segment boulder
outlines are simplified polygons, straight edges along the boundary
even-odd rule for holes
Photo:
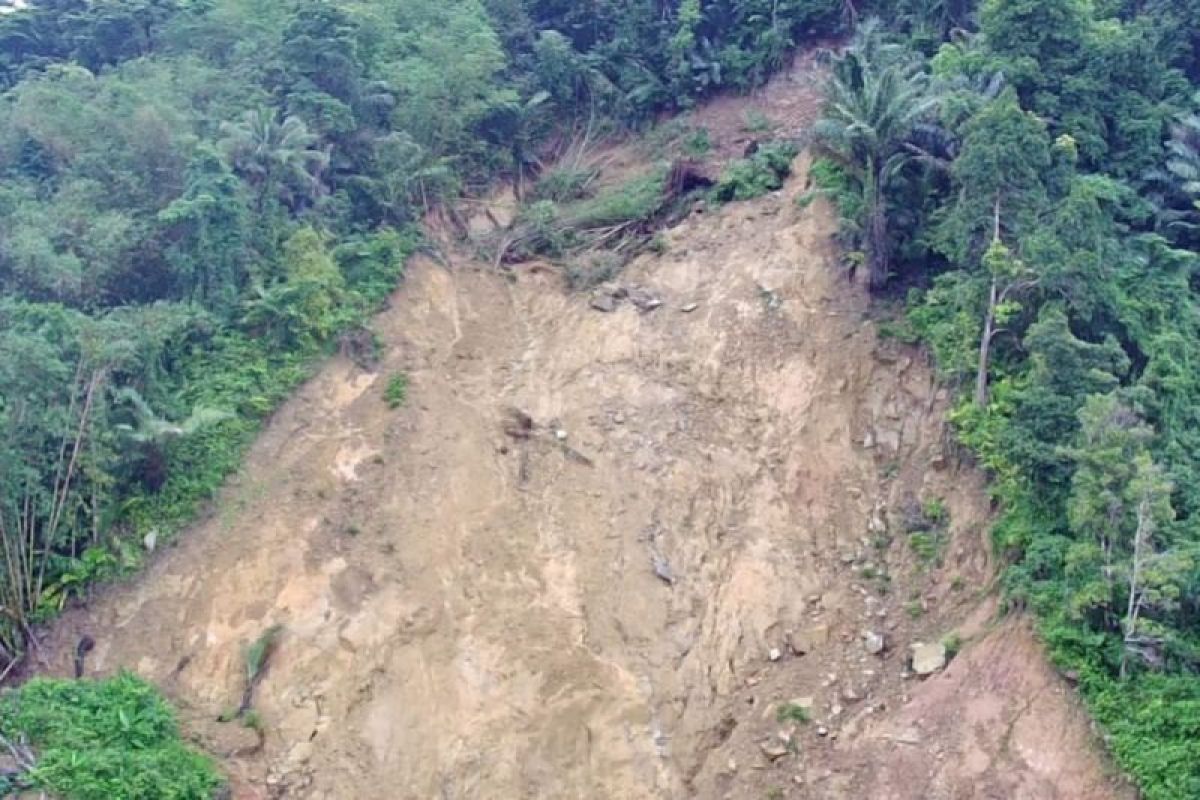
[[[947,662],[947,654],[945,646],[940,643],[925,644],[919,643],[912,646],[912,668],[914,673],[921,676],[927,676],[939,671],[944,668]]]

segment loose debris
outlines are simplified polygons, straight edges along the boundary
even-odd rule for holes
[[[610,313],[616,310],[623,302],[627,301],[641,312],[646,313],[655,310],[664,304],[661,298],[651,291],[643,287],[635,285],[624,286],[616,285],[606,285],[597,288],[593,293],[589,302],[590,307],[595,310],[606,313]]]

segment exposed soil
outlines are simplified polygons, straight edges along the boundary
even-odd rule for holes
[[[897,798],[1101,799],[1130,797],[1108,773],[1071,693],[1044,661],[1026,622],[995,619],[986,536],[989,507],[981,478],[945,451],[945,397],[917,352],[877,337],[863,289],[847,283],[832,248],[833,213],[819,201],[802,210],[793,200],[804,185],[804,162],[788,188],[762,200],[695,214],[666,234],[667,252],[638,258],[619,281],[664,303],[644,313],[627,299],[605,314],[563,290],[557,270],[533,263],[503,274],[452,252],[448,266],[420,259],[376,325],[387,351],[376,373],[334,359],[278,413],[208,517],[157,556],[146,573],[65,616],[40,647],[48,671],[68,675],[77,638],[92,635],[89,675],[128,667],[159,683],[183,708],[187,730],[225,758],[238,798]],[[253,703],[264,724],[265,740],[216,717],[242,696],[244,647],[276,622],[285,630]],[[909,646],[958,631],[966,643],[947,669],[922,681],[909,671]],[[913,510],[934,497],[944,500],[950,520],[929,563],[910,546]],[[403,370],[411,377],[407,405],[391,411],[381,397],[388,375]],[[794,699],[811,709],[809,722],[778,721],[780,705]],[[886,650],[869,654],[867,633],[886,636]]]

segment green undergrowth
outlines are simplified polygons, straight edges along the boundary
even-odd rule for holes
[[[779,189],[790,174],[792,163],[799,151],[794,143],[781,141],[762,144],[750,157],[733,161],[721,173],[713,190],[714,197],[721,202],[750,200]]]
[[[223,781],[211,759],[188,746],[182,739],[174,713],[155,688],[128,672],[105,680],[58,680],[38,678],[0,695],[0,734],[12,745],[32,755],[32,766],[12,778],[0,778],[0,797],[24,789],[47,792],[67,800],[206,800],[215,796]]]
[[[175,396],[182,407],[216,408],[232,412],[218,423],[172,442],[166,453],[166,480],[159,489],[136,491],[124,498],[108,519],[111,534],[100,545],[86,549],[78,559],[57,561],[58,573],[48,586],[37,617],[44,621],[62,609],[71,597],[84,594],[91,583],[135,571],[147,553],[142,543],[151,532],[159,547],[195,519],[199,510],[242,465],[245,453],[271,415],[336,347],[341,333],[361,329],[401,278],[405,260],[420,244],[416,233],[389,233],[341,243],[333,252],[347,285],[322,336],[274,337],[231,328],[195,342],[180,354],[166,394]]]

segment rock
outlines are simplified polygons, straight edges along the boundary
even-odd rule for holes
[[[699,308],[699,304],[693,302],[685,305],[680,308],[680,313],[691,313],[695,311]]]
[[[779,661],[782,657],[782,653],[779,648],[770,648],[768,655],[768,659],[773,662]]]
[[[760,748],[764,755],[771,761],[775,761],[788,755],[790,750],[784,745],[776,741],[770,741],[760,745]]]
[[[555,430],[555,436],[558,441],[564,441],[569,437],[566,431],[562,429]]]
[[[656,553],[651,556],[652,567],[655,574],[658,578],[669,585],[674,585],[676,579],[669,563],[664,557]]]
[[[732,757],[728,760],[727,765],[729,772],[736,774],[738,770],[738,762]]]
[[[847,685],[843,687],[841,694],[842,699],[848,702],[856,702],[861,699],[861,695],[855,690],[853,686]]]
[[[598,292],[592,296],[589,306],[593,309],[601,312],[608,313],[615,311],[618,305],[617,300],[610,292]]]
[[[824,737],[828,736],[829,732],[828,728],[825,726],[818,726],[816,730],[817,736]]]
[[[921,744],[921,737],[918,731],[912,727],[901,731],[889,737],[892,741],[897,743],[916,746]]]
[[[869,631],[863,634],[864,647],[869,654],[874,655],[878,655],[884,652],[887,647],[887,640],[884,634]]]
[[[158,533],[156,529],[151,529],[145,536],[143,539],[143,545],[148,552],[153,553],[156,548]]]
[[[793,652],[798,655],[804,655],[814,651],[828,642],[830,633],[829,626],[825,624],[818,624],[801,631],[790,633],[789,638],[789,644]]]
[[[947,660],[946,647],[940,643],[925,644],[919,643],[912,646],[912,668],[914,673],[921,676],[927,676],[944,668]]]
[[[613,417],[613,423],[620,425],[625,424],[626,418],[623,413],[617,412]]]
[[[638,287],[633,287],[628,290],[628,298],[633,305],[640,311],[644,313],[655,310],[663,305],[663,301],[655,295],[645,289]]]

